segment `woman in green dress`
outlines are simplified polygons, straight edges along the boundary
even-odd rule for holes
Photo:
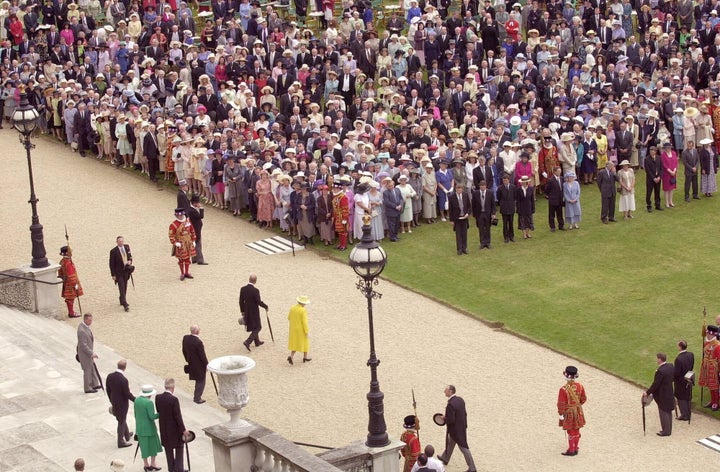
[[[156,426],[155,421],[160,416],[155,411],[154,404],[150,398],[157,392],[154,389],[151,385],[143,385],[140,394],[136,399],[134,403],[134,410],[136,425],[136,432],[144,464],[144,470],[145,472],[162,470],[156,466],[156,456],[162,449]]]

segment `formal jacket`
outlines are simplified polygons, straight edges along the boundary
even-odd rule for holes
[[[158,159],[159,157],[157,138],[152,132],[147,132],[143,140],[143,153],[147,159]]]
[[[157,435],[157,428],[155,421],[160,416],[156,413],[152,402],[148,397],[138,396],[134,402],[134,413],[136,424],[136,434],[139,436],[147,436],[151,437]]]
[[[109,374],[106,379],[105,389],[111,404],[113,408],[113,412],[116,417],[123,417],[127,414],[129,407],[129,401],[135,401],[135,396],[130,392],[128,380],[121,371],[116,371]]]
[[[665,362],[659,366],[655,373],[653,384],[648,389],[646,393],[653,395],[654,399],[657,404],[659,409],[668,412],[672,411],[675,405],[675,401],[673,395],[673,385],[674,369],[673,364]]]
[[[462,210],[460,206],[460,199],[457,192],[452,192],[449,196],[449,215],[450,219],[454,224],[453,228],[455,229],[456,225],[463,225],[467,228],[469,224],[467,216],[472,212],[470,197],[467,192],[463,192],[460,196],[462,200]],[[464,219],[460,219],[461,217],[465,217]]]
[[[467,415],[464,400],[460,397],[454,395],[449,398],[446,406],[445,415],[447,434],[461,447],[468,448],[466,431],[467,429]]]
[[[403,199],[399,189],[394,187],[392,190],[388,190],[383,193],[383,203],[384,209],[386,216],[393,217],[399,217],[402,211],[402,207]],[[397,209],[397,206],[401,206],[400,210]]]
[[[500,213],[504,215],[513,215],[516,210],[516,187],[512,184],[508,184],[508,188],[504,185],[500,185],[497,189],[497,199],[500,209]]]
[[[492,190],[486,189],[485,191],[484,206],[482,202],[482,190],[476,190],[472,192],[472,198],[471,203],[473,216],[476,220],[476,223],[479,228],[481,219],[485,217],[487,222],[495,215],[496,209],[494,199],[492,195]]]
[[[692,396],[692,389],[693,383],[689,382],[685,379],[685,374],[694,369],[694,353],[687,351],[682,351],[677,356],[674,363],[674,396],[680,400],[691,400]]]
[[[177,193],[177,208],[181,208],[185,209],[186,213],[186,215],[191,206],[187,193],[180,189],[179,189]]]
[[[78,325],[77,332],[77,336],[78,340],[77,351],[79,361],[84,367],[86,363],[93,363],[92,356],[94,352],[94,337],[90,327],[83,322]]]
[[[562,182],[558,180],[554,174],[552,177],[549,176],[544,188],[545,193],[548,198],[549,205],[560,206],[563,202],[563,195]],[[559,179],[563,179],[560,176]]]
[[[129,275],[126,269],[126,264],[123,260],[122,255],[118,246],[116,246],[110,250],[109,262],[109,266],[110,270],[112,276],[117,278],[122,277]],[[127,263],[132,264],[132,257],[129,245],[124,245],[126,255]]]
[[[602,197],[610,197],[614,196],[617,192],[617,188],[616,183],[618,180],[617,174],[609,172],[607,169],[598,170],[597,184],[600,191]]]
[[[523,193],[523,187],[518,187],[515,192],[516,196],[516,206],[518,214],[524,216],[529,216],[535,213],[535,206],[534,187],[528,186]],[[562,191],[560,197],[562,199]]]
[[[693,176],[697,175],[700,162],[698,150],[695,148],[691,149],[685,149],[682,153],[682,157],[684,169],[685,176]]]
[[[249,283],[241,288],[239,300],[240,310],[244,317],[246,329],[248,331],[252,331],[261,328],[261,322],[259,308],[261,307],[268,311],[268,307],[261,299],[260,292],[254,285]]]
[[[645,157],[645,158],[643,163],[648,183],[650,183],[654,178],[661,178],[663,171],[662,163],[658,155],[654,159],[649,155]]]
[[[208,361],[202,340],[198,336],[191,334],[183,336],[182,347],[183,355],[189,366],[189,372],[188,372],[190,380],[201,380],[205,378]]]
[[[167,391],[157,396],[155,400],[156,407],[159,420],[161,443],[165,448],[176,448],[183,445],[182,438],[182,433],[186,430],[181,413],[179,400],[171,392]]]

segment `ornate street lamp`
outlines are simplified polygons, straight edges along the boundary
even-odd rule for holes
[[[356,286],[367,299],[367,305],[369,328],[370,350],[370,357],[367,363],[371,371],[370,391],[367,395],[369,414],[368,432],[366,444],[369,447],[384,447],[390,443],[384,417],[384,407],[383,403],[384,395],[380,390],[377,374],[377,368],[380,362],[376,355],[375,349],[372,300],[383,295],[374,290],[373,286],[378,284],[378,277],[386,266],[387,256],[385,252],[371,236],[370,215],[366,214],[363,219],[363,235],[360,242],[354,247],[349,256],[349,264],[360,278]]]
[[[37,212],[37,199],[35,194],[31,156],[30,150],[35,147],[31,142],[30,137],[37,126],[37,122],[39,115],[38,111],[31,105],[29,104],[25,90],[23,89],[20,96],[20,104],[15,110],[11,118],[14,127],[20,134],[20,141],[26,149],[30,187],[30,202],[32,210],[32,223],[30,227],[32,246],[32,257],[31,268],[43,268],[49,266],[44,245],[43,226],[40,224]]]

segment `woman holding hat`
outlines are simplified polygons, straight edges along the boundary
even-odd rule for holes
[[[152,385],[142,385],[140,393],[134,401],[134,412],[136,424],[136,434],[144,464],[144,470],[145,472],[162,470],[156,464],[156,456],[162,449],[155,422],[155,420],[159,418],[159,414],[155,412],[154,404],[150,399],[156,392]]]
[[[630,163],[628,160],[624,160],[619,164],[621,168],[617,173],[618,177],[618,181],[621,188],[620,195],[619,211],[624,213],[624,219],[628,219],[633,218],[632,211],[635,211],[635,177],[633,169],[630,167]]]
[[[578,445],[581,437],[580,430],[586,423],[582,406],[587,400],[584,388],[580,383],[576,382],[578,375],[578,369],[573,366],[567,366],[563,374],[566,380],[566,384],[560,388],[558,396],[557,405],[559,417],[559,426],[567,432],[568,445],[568,449],[560,454],[567,456],[574,456],[578,454]]]
[[[307,311],[306,306],[311,303],[309,297],[305,295],[297,296],[297,304],[292,307],[288,315],[289,325],[289,331],[288,348],[291,352],[287,359],[288,363],[292,365],[295,352],[303,352],[303,363],[313,360],[307,356],[310,344],[309,339],[309,332]]]

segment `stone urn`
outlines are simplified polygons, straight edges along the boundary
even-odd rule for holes
[[[247,372],[255,367],[255,361],[248,357],[240,355],[231,355],[213,359],[208,363],[207,370],[216,375],[218,379],[218,401],[219,405],[227,410],[230,415],[230,421],[223,425],[230,429],[237,429],[247,425],[248,423],[240,418],[241,410],[249,403],[249,394],[247,386]]]

